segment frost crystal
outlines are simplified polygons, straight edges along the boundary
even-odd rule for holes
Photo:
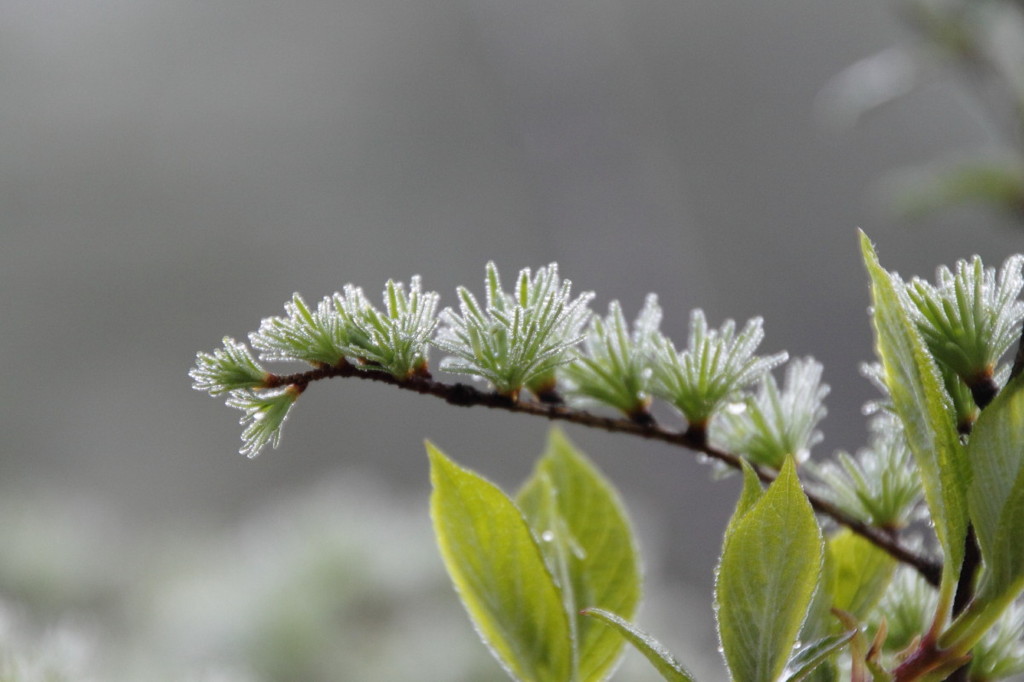
[[[969,678],[973,680],[992,680],[1008,678],[1024,672],[1024,606],[1018,601],[1010,604],[1001,617],[972,650],[972,659]]]
[[[349,343],[348,330],[337,315],[331,297],[325,297],[313,312],[299,294],[295,293],[289,303],[285,304],[286,317],[271,317],[263,320],[259,330],[250,334],[250,341],[254,347],[262,351],[260,358],[267,361],[302,361],[319,366],[332,366],[344,359],[344,350]]]
[[[984,268],[980,257],[976,256],[970,261],[957,261],[954,272],[945,267],[938,268],[935,285],[916,277],[904,288],[910,302],[908,308],[931,352],[940,363],[947,366],[970,386],[979,379],[992,378],[996,364],[1019,336],[1021,323],[1024,318],[1024,303],[1018,299],[1024,283],[1022,272],[1024,256],[1014,255],[1005,261],[997,276],[994,268]]]
[[[247,390],[233,391],[226,402],[228,406],[242,410],[244,414],[239,422],[246,427],[242,433],[243,444],[239,452],[252,459],[268,444],[275,448],[279,445],[283,424],[300,391],[290,386],[279,390],[258,392]]]
[[[926,632],[937,605],[937,593],[914,569],[902,564],[897,569],[892,581],[872,615],[872,629],[876,631],[882,619],[886,621],[888,634],[885,644],[886,650],[894,652],[902,651],[914,641],[922,632]]]
[[[585,339],[583,351],[574,361],[563,368],[562,375],[566,380],[566,393],[576,397],[591,400],[617,408],[628,416],[638,420],[650,418],[647,409],[651,401],[649,386],[651,377],[650,360],[662,313],[655,294],[649,294],[630,334],[618,301],[611,301],[606,318],[593,317]]]
[[[822,483],[819,491],[846,513],[869,524],[894,530],[900,529],[913,520],[920,509],[922,494],[921,480],[898,419],[889,413],[883,413],[871,422],[872,436],[869,447],[860,450],[855,458],[846,452],[838,452],[837,460],[820,463],[809,462],[807,466]]]
[[[582,329],[591,315],[588,305],[594,294],[587,292],[571,300],[571,281],[559,279],[556,263],[538,270],[535,277],[527,267],[520,272],[513,295],[503,291],[496,266],[491,261],[486,270],[486,304],[483,308],[468,289],[459,286],[460,310],[446,309],[440,315],[443,325],[433,343],[452,356],[442,362],[441,369],[448,372],[472,375],[487,380],[500,393],[514,400],[523,387],[542,397],[552,392],[555,386],[555,369],[571,361],[574,356],[573,347],[583,339]]]
[[[223,337],[223,349],[218,349],[211,353],[197,353],[195,366],[188,372],[193,381],[193,389],[205,391],[214,396],[235,390],[247,389],[260,387],[265,383],[268,373],[254,359],[246,346],[229,337]]]
[[[793,455],[798,463],[805,461],[814,445],[821,441],[822,435],[815,427],[827,413],[823,401],[830,388],[821,382],[822,365],[811,358],[793,360],[787,368],[784,387],[780,392],[775,380],[769,373],[763,376],[757,396],[747,399],[745,410],[723,410],[715,419],[711,433],[713,442],[758,464],[779,468],[787,455]]]
[[[702,310],[696,309],[691,314],[688,347],[679,353],[668,338],[658,333],[652,360],[654,394],[666,400],[682,412],[693,429],[704,430],[711,416],[741,389],[754,382],[771,369],[788,359],[785,352],[763,357],[753,355],[764,335],[761,317],[751,318],[737,336],[734,322],[728,319],[719,330],[709,330]]]
[[[383,314],[368,301],[361,288],[349,284],[344,287],[344,295],[335,293],[334,304],[349,341],[343,348],[346,355],[359,361],[358,367],[365,369],[381,369],[402,380],[417,374],[427,374],[427,361],[429,340],[437,324],[436,313],[439,297],[436,292],[422,292],[419,275],[410,279],[408,295],[402,283],[389,280],[384,291],[385,310]]]

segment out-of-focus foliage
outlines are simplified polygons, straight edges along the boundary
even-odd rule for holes
[[[170,526],[141,533],[91,500],[46,498],[9,491],[0,503],[0,541],[5,550],[0,556],[0,678],[3,682],[164,681],[270,682],[409,679],[470,682],[503,680],[505,676],[474,640],[436,555],[422,498],[405,501],[372,480],[350,475],[344,480],[330,480],[291,499],[268,505],[239,526],[224,528]]]
[[[426,496],[404,496],[374,479],[349,472],[344,479],[331,478],[260,508],[242,522],[214,527],[173,524],[136,528],[99,500],[8,490],[0,497],[0,600],[0,682],[295,682],[381,681],[414,679],[426,682],[503,682],[508,677],[478,643],[456,600],[437,554],[426,512]],[[681,595],[666,594],[645,609],[646,619],[662,627],[678,614]],[[649,680],[648,663],[630,652],[614,678],[624,682]]]
[[[850,125],[868,112],[936,81],[951,81],[975,95],[971,101],[987,111],[993,142],[985,149],[953,152],[949,158],[930,160],[916,167],[897,170],[878,181],[878,190],[885,202],[904,217],[917,217],[965,204],[977,204],[991,207],[1020,225],[1024,224],[1024,78],[1024,5],[1015,0],[902,0],[896,5],[912,34],[909,39],[855,63],[832,79],[819,97],[819,112],[831,123]]]

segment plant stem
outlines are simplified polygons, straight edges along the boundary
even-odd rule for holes
[[[290,385],[303,390],[312,382],[330,378],[357,378],[377,381],[422,394],[435,396],[453,405],[466,407],[479,406],[527,414],[667,443],[701,453],[734,469],[740,469],[742,457],[710,446],[702,429],[679,431],[663,428],[653,420],[642,422],[623,417],[605,417],[559,404],[514,400],[508,396],[460,383],[449,384],[432,379],[429,375],[398,379],[386,372],[360,368],[345,361],[339,364],[288,375],[271,374],[263,387],[267,389]],[[891,533],[850,516],[827,500],[805,490],[809,501],[815,511],[828,517],[838,524],[849,528],[886,552],[897,560],[916,569],[929,584],[938,587],[942,569],[939,563],[927,557],[919,555],[902,545]],[[761,481],[770,483],[776,479],[776,472],[754,465],[754,469]]]
[[[1024,323],[1022,323],[1022,327],[1021,336],[1016,355],[1013,363],[1008,381],[1013,380],[1024,371]]]

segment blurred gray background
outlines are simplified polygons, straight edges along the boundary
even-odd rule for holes
[[[596,310],[615,297],[633,317],[648,290],[660,293],[668,334],[682,339],[690,308],[703,306],[712,324],[763,314],[768,335],[761,349],[819,358],[832,391],[819,457],[863,443],[861,404],[873,393],[856,368],[871,355],[867,292],[854,231],[862,226],[876,242],[885,266],[930,277],[936,265],[979,252],[993,266],[1024,245],[1024,233],[989,213],[964,210],[910,226],[877,211],[868,190],[888,169],[994,143],[993,131],[960,84],[939,80],[844,130],[823,126],[814,117],[816,95],[843,67],[905,38],[886,0],[682,0],[501,0],[128,1],[0,0],[0,189],[3,437],[0,493],[29,510],[64,501],[73,509],[100,507],[92,532],[99,543],[233,526],[275,500],[298,495],[327,478],[374,479],[384,504],[412,504],[427,512],[426,436],[454,457],[512,489],[526,475],[549,426],[539,420],[487,410],[465,410],[363,381],[316,385],[303,396],[286,427],[282,446],[250,461],[239,455],[238,413],[190,389],[187,373],[197,350],[213,350],[225,334],[242,338],[297,291],[314,301],[352,281],[371,292],[417,273],[451,305],[457,283],[480,289],[485,261],[494,259],[510,279],[518,268],[556,261],[577,289],[597,291]],[[714,649],[709,591],[722,529],[736,497],[736,480],[716,484],[690,453],[623,437],[570,429],[569,434],[611,475],[643,528],[650,572],[696,593],[694,610],[675,614],[677,630],[656,633],[676,649]],[[683,642],[684,627],[707,633],[704,640]],[[128,564],[117,579],[137,578]]]

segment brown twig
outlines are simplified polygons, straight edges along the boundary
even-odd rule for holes
[[[675,431],[659,426],[653,419],[640,421],[622,417],[607,417],[557,404],[514,400],[507,396],[461,383],[450,384],[434,380],[428,375],[399,379],[385,372],[361,368],[344,361],[336,365],[322,367],[305,372],[287,375],[271,374],[263,388],[275,388],[290,385],[303,390],[312,382],[330,378],[358,378],[390,384],[402,389],[437,397],[453,405],[466,407],[479,406],[532,415],[662,442],[701,453],[734,469],[740,469],[742,457],[709,446],[702,430]],[[902,545],[893,534],[852,517],[827,500],[807,491],[809,502],[817,512],[850,529],[901,562],[915,568],[930,585],[937,586],[941,575],[941,565],[930,558],[919,555]],[[776,472],[757,466],[753,467],[761,481],[769,483],[775,480]]]

